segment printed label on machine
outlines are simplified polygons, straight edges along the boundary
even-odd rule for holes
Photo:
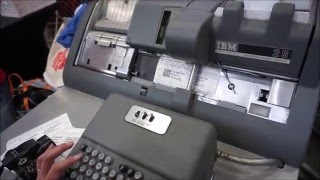
[[[162,56],[159,60],[155,74],[154,81],[154,83],[159,84],[165,85],[170,87],[177,88],[187,89],[187,88],[189,84],[192,72],[193,66],[195,66],[191,64],[187,64],[186,62],[174,59],[168,56]]]
[[[291,54],[292,56],[292,50],[281,48],[264,47],[244,44],[235,43],[231,42],[217,41],[216,44],[216,48],[215,52],[219,54],[229,55],[232,56],[236,56],[246,58],[259,60],[272,62],[286,64],[290,64]]]
[[[194,90],[200,96],[212,99],[214,99],[218,83],[220,77],[221,69],[213,67],[203,66],[200,69],[195,85]]]

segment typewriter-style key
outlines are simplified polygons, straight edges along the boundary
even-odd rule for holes
[[[81,165],[80,162],[76,162],[73,166],[74,169],[78,169],[80,166]]]
[[[87,146],[88,145],[83,144],[81,145],[80,145],[79,149],[84,152],[86,150]]]
[[[72,168],[68,168],[66,171],[66,174],[69,175],[72,173],[73,169]]]
[[[100,178],[100,180],[107,180],[107,178],[103,176],[103,177]]]
[[[137,171],[136,173],[135,171],[134,178],[136,180],[142,180],[143,178],[143,174],[141,172]]]
[[[131,168],[130,167],[127,171],[127,175],[130,177],[132,177],[134,175],[135,171]]]
[[[74,171],[70,174],[70,178],[72,179],[76,179],[76,178],[78,174]]]
[[[89,162],[89,165],[93,167],[96,165],[96,160],[95,159],[91,159]]]
[[[84,176],[82,175],[78,175],[76,179],[77,180],[84,180]]]
[[[112,179],[113,179],[117,176],[117,172],[115,170],[111,170],[109,173],[109,177]]]
[[[110,169],[108,166],[104,166],[102,169],[102,173],[105,174],[109,173]]]
[[[80,172],[83,173],[87,170],[87,166],[85,165],[81,165],[79,169]]]
[[[125,173],[128,169],[127,165],[123,164],[122,163],[119,167],[119,169],[121,173]]]
[[[111,165],[113,162],[113,158],[110,156],[108,156],[106,157],[104,162],[109,165]]]
[[[90,177],[93,173],[93,170],[92,169],[88,169],[86,172],[86,176]]]
[[[123,174],[118,174],[116,178],[116,180],[124,180],[124,178],[125,178]]]
[[[103,167],[102,163],[97,163],[95,167],[95,168],[97,171],[101,170],[102,166]]]
[[[89,154],[90,153],[92,153],[90,152],[94,149],[90,146],[88,146],[85,151],[85,152]]]
[[[94,158],[95,157],[100,153],[96,150],[93,150],[91,154]]]
[[[100,176],[99,173],[98,174],[97,172],[93,174],[92,179],[94,180],[98,180]]]
[[[90,158],[88,157],[90,156],[84,156],[82,159],[83,162],[86,163],[88,162]]]
[[[100,153],[98,156],[98,159],[101,161],[103,161],[105,157],[105,154],[104,153]]]

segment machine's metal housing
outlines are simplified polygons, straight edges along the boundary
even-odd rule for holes
[[[136,6],[140,10],[133,13],[130,27],[127,31],[120,30],[118,33],[127,33],[127,44],[132,48],[138,49],[136,58],[132,61],[133,68],[128,81],[84,68],[75,64],[81,56],[81,47],[88,33],[94,30],[94,23],[101,18],[105,5],[103,1],[91,2],[80,23],[70,51],[64,73],[64,81],[66,86],[88,93],[104,99],[114,92],[192,116],[210,122],[216,127],[219,140],[270,158],[278,158],[287,164],[297,167],[302,163],[318,107],[320,87],[319,80],[319,16],[316,12],[318,1],[314,0],[312,7],[309,11],[310,15],[307,22],[302,23],[294,20],[296,12],[291,4],[276,4],[269,20],[253,20],[245,18],[242,2],[222,1],[195,1],[189,2],[184,1],[160,2],[154,1],[138,2]],[[198,62],[226,70],[230,81],[242,81],[255,84],[247,88],[247,95],[245,101],[234,101],[220,94],[219,88],[225,89],[224,85],[217,88],[218,95],[208,98],[198,93],[195,97],[193,90],[174,88],[153,83],[154,72],[156,71],[158,60],[161,54],[171,54],[175,57],[193,63]],[[278,63],[266,61],[256,61],[239,57],[215,53],[216,40],[241,43],[246,45],[291,50],[290,64]],[[174,21],[169,19],[167,28],[166,40],[160,45],[155,43],[164,11],[170,11],[169,6],[174,9]],[[188,28],[184,30],[181,26],[186,19],[185,17],[193,17],[192,21],[202,23],[195,23],[194,32],[200,36],[190,34],[190,24],[186,24]],[[204,56],[200,51],[188,51],[197,45],[206,45],[211,52]],[[183,50],[179,46],[176,52],[170,44],[170,49],[166,49],[167,43],[183,44],[184,50],[189,58],[184,59]],[[262,88],[270,92],[265,102],[257,101]],[[218,83],[225,84],[226,79],[225,74],[221,71]],[[214,15],[219,8],[223,8],[223,16]],[[182,34],[188,39],[184,42]],[[220,63],[220,67],[216,62],[217,58]],[[208,24],[209,17],[213,20]],[[112,29],[113,34],[118,30]],[[318,22],[314,21],[318,15]],[[204,59],[197,61],[199,57]]]

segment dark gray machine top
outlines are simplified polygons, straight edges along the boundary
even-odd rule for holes
[[[222,64],[235,67],[247,69],[297,78],[299,77],[304,60],[305,55],[307,51],[309,39],[314,25],[311,17],[311,23],[306,23],[306,24],[294,22],[293,19],[295,8],[294,4],[286,3],[279,3],[274,5],[270,17],[269,21],[251,20],[244,18],[244,3],[237,1],[235,2],[227,2],[224,8],[223,17],[215,17],[213,20],[214,31],[214,36],[216,39],[216,46],[212,46],[211,52],[212,54],[211,60],[213,61],[217,58]],[[225,48],[220,45],[224,42],[234,44],[235,44],[237,48],[231,49]],[[222,51],[222,53],[217,53],[216,49]],[[260,58],[254,56],[264,56]]]
[[[129,160],[167,179],[205,179],[208,172],[211,172],[215,161],[216,141],[216,132],[213,126],[206,122],[168,110],[149,104],[144,103],[116,94],[111,94],[104,103],[84,132],[83,137],[90,139],[118,154],[124,158]],[[125,121],[125,116],[134,105],[158,112],[170,116],[172,120],[167,131],[163,134],[158,134],[137,126]]]
[[[70,87],[101,98],[106,98],[113,93],[118,93],[139,100],[210,122],[216,127],[219,140],[230,144],[267,157],[277,158],[290,165],[298,167],[302,164],[318,107],[320,90],[319,75],[319,22],[320,16],[315,14],[318,1],[313,1],[313,11],[310,11],[310,21],[304,24],[292,21],[294,7],[290,4],[276,4],[273,9],[270,20],[252,20],[243,18],[243,3],[229,1],[225,3],[214,1],[199,1],[188,3],[184,1],[175,1],[176,5],[164,6],[168,1],[161,2],[145,1],[139,2],[133,15],[128,34],[127,42],[133,47],[153,53],[169,53],[176,57],[184,57],[183,50],[179,47],[174,48],[179,40],[185,49],[189,61],[205,63],[215,63],[214,57],[218,57],[222,65],[226,67],[246,69],[296,79],[297,84],[290,105],[290,113],[286,124],[277,123],[220,106],[216,106],[196,100],[193,95],[193,91],[182,89],[159,89],[151,82],[142,84],[109,76],[103,73],[98,72],[75,65],[81,44],[86,35],[86,30],[92,30],[94,22],[98,19],[97,14],[93,9],[97,2],[91,2],[79,25],[70,50],[63,75],[65,85]],[[257,55],[252,52],[266,53],[267,59],[273,58],[269,53],[276,49],[289,50],[289,54],[280,59],[287,63],[289,59],[289,64],[257,60],[250,58],[245,58],[228,54],[214,53],[217,49],[217,42],[237,43],[236,53],[246,53],[238,50],[244,47],[253,50],[246,54]],[[146,61],[151,63],[144,69],[153,68],[158,61],[156,56],[139,53],[136,60],[140,63]],[[219,6],[224,6],[224,12],[222,17],[213,16],[214,9]],[[158,37],[162,21],[168,35]],[[210,33],[211,42],[205,39],[203,33]],[[194,23],[195,27],[186,22],[188,15]],[[212,15],[212,27],[210,31],[207,23]],[[204,45],[199,52],[192,49],[198,45]],[[189,27],[185,31],[181,31],[181,35],[177,35],[178,30],[184,27]],[[155,44],[157,37],[162,44],[160,45]],[[201,50],[208,48],[207,54]],[[191,13],[198,17],[191,18]],[[171,19],[171,15],[178,17]],[[143,80],[150,80],[150,76]],[[227,50],[220,47],[218,50]]]

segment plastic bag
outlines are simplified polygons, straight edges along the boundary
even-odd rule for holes
[[[62,74],[63,74],[63,70],[65,65],[69,50],[69,48],[64,48],[61,44],[57,42],[57,38],[61,31],[62,31],[66,25],[62,24],[59,29],[55,38],[53,42],[47,59],[47,63],[45,71],[43,75],[46,82],[50,85],[55,88],[58,88],[64,86]]]

